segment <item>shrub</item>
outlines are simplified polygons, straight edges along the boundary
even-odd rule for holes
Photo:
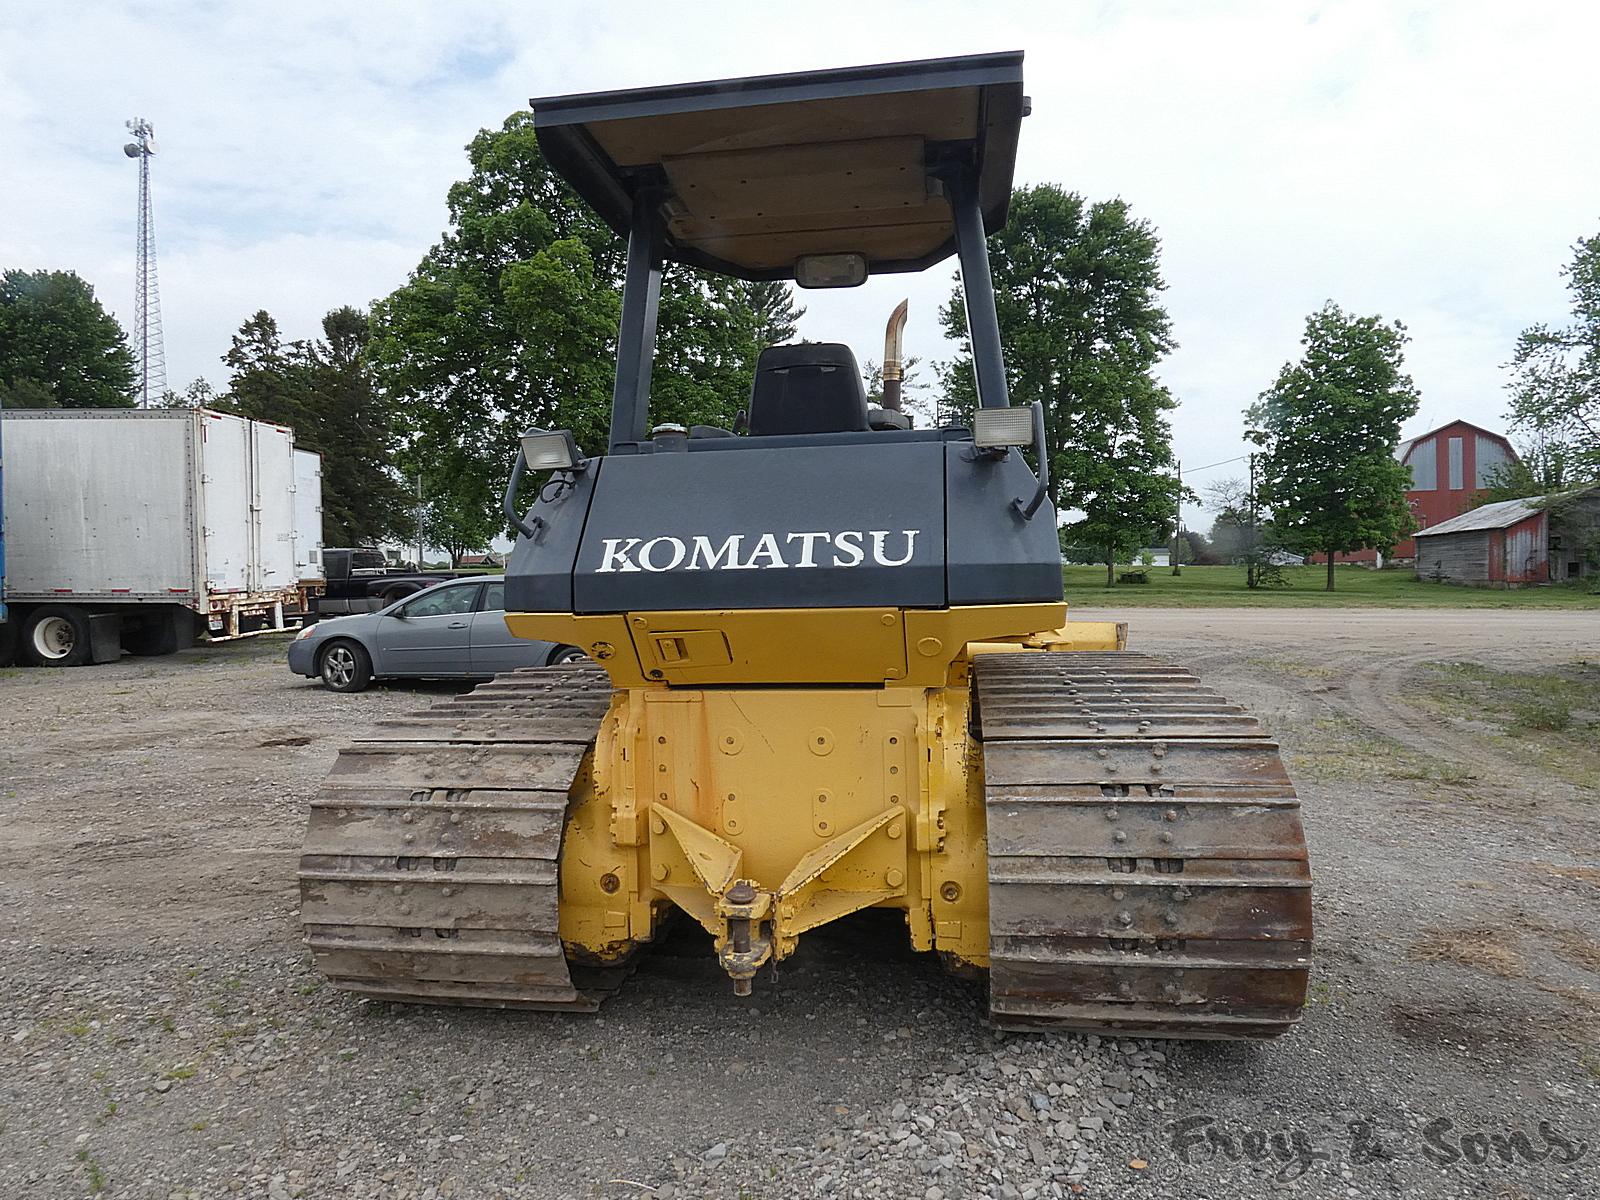
[[[1560,701],[1547,699],[1538,699],[1512,705],[1512,727],[1519,730],[1540,731],[1563,731],[1571,726],[1572,714],[1568,705]]]

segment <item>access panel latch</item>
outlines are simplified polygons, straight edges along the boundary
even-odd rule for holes
[[[656,667],[662,669],[711,667],[728,665],[732,662],[730,646],[724,633],[719,630],[692,630],[684,631],[652,632],[647,639]]]

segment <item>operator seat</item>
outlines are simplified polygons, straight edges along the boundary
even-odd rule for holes
[[[759,355],[748,414],[748,434],[755,436],[867,431],[871,428],[862,377],[852,350],[840,343],[799,343],[765,348]]]

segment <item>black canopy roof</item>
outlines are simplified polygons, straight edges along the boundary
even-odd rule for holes
[[[873,273],[922,270],[954,251],[952,219],[942,175],[954,166],[971,170],[988,231],[1005,224],[1020,123],[1026,112],[1020,51],[532,99],[539,141],[547,159],[618,233],[628,233],[637,195],[658,205],[665,232],[664,257],[747,279],[793,279],[795,259],[812,254],[861,253]]]

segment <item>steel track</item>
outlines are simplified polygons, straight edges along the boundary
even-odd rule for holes
[[[612,696],[608,677],[595,666],[566,666],[515,672],[410,718],[381,722],[372,734],[343,751],[312,805],[299,870],[304,936],[318,969],[337,987],[383,1001],[593,1012],[624,971],[569,968],[559,937],[559,857],[570,792]]]
[[[975,662],[977,731],[981,739],[986,783],[991,937],[990,1006],[992,1023],[1004,1028],[1080,1030],[1189,1038],[1264,1038],[1283,1033],[1298,1020],[1304,1002],[1311,948],[1310,872],[1297,799],[1274,744],[1254,721],[1184,671],[1135,652],[980,655]]]
[[[1071,1028],[1146,1036],[1260,1038],[1291,1028],[1304,1002],[1311,936],[1309,872],[1297,801],[1276,749],[1255,721],[1183,672],[1137,653],[987,654],[977,659],[975,720],[986,776],[991,927],[991,1019],[1006,1029]],[[612,695],[606,675],[591,665],[516,672],[415,716],[380,723],[372,735],[345,750],[313,803],[299,872],[305,939],[319,968],[334,985],[376,1000],[593,1012],[626,972],[569,966],[559,939],[559,855],[569,796]]]

